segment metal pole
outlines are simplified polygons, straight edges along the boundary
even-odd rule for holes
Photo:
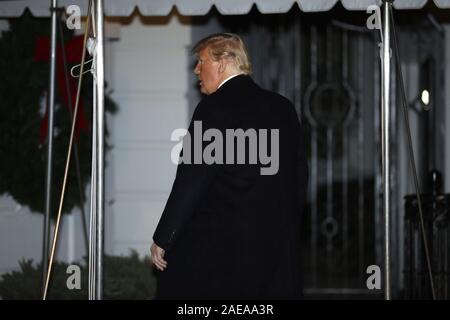
[[[52,173],[53,155],[53,143],[54,121],[55,86],[56,55],[56,33],[57,17],[56,12],[57,4],[57,0],[51,0],[51,43],[50,66],[49,84],[48,107],[48,141],[47,156],[46,179],[46,193],[45,204],[44,227],[43,243],[42,272],[42,278],[43,290],[45,290],[45,284],[48,267],[49,250],[50,242],[50,224],[51,202]]]
[[[385,286],[384,295],[386,300],[391,300],[390,279],[390,179],[389,181],[390,175],[389,165],[390,161],[389,134],[389,121],[390,115],[389,111],[390,101],[390,51],[390,29],[389,10],[392,10],[392,3],[388,0],[384,0],[383,5],[383,35],[382,58],[382,97],[381,116],[382,138],[382,165],[383,187],[383,207],[385,236],[384,251],[385,256],[384,263]]]
[[[89,300],[95,300],[96,289],[95,284],[96,283],[95,278],[96,262],[95,258],[96,238],[96,225],[97,209],[96,205],[97,193],[97,172],[96,170],[97,156],[97,98],[96,83],[94,79],[92,88],[93,92],[93,110],[92,123],[93,121],[92,130],[92,153],[91,176],[91,187],[90,210],[90,223],[89,234],[90,238],[89,245],[89,292],[88,291]],[[94,5],[91,17],[94,20],[95,12],[96,9]],[[93,31],[96,28],[95,21],[92,20]]]
[[[93,115],[92,138],[92,162],[91,185],[90,213],[90,222],[89,235],[90,239],[89,244],[89,300],[95,300],[95,259],[96,237],[96,218],[97,214],[96,205],[96,188],[97,174],[96,170],[97,154],[97,140],[96,136],[97,128],[96,120],[97,116],[96,100],[96,84],[94,80],[93,85]]]
[[[103,0],[95,0],[94,13],[96,36],[96,49],[94,55],[95,74],[94,75],[94,100],[93,151],[93,160],[91,194],[91,239],[94,242],[91,246],[90,260],[89,289],[89,299],[102,300],[103,258],[103,247],[104,185],[104,86],[104,32],[103,25],[104,21],[103,16]]]
[[[96,0],[95,20],[97,35],[97,45],[96,74],[97,96],[97,136],[98,142],[97,149],[98,153],[97,160],[97,171],[98,175],[97,188],[97,244],[96,253],[97,257],[96,284],[97,290],[96,299],[101,300],[102,298],[103,258],[103,247],[104,207],[104,121],[105,117],[104,106],[104,7],[103,0]]]

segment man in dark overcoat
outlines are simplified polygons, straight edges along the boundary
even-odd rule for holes
[[[301,297],[301,260],[300,231],[308,178],[306,157],[301,127],[293,104],[283,96],[266,90],[257,85],[250,76],[251,66],[244,43],[237,35],[225,33],[212,35],[198,42],[194,48],[198,60],[195,70],[204,97],[195,109],[188,131],[184,138],[175,180],[167,202],[153,237],[151,248],[152,261],[158,270],[157,299],[296,299]]]

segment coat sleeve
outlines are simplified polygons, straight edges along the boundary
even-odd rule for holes
[[[176,176],[167,202],[157,227],[153,236],[153,241],[166,251],[170,249],[176,241],[179,234],[189,220],[193,215],[198,205],[208,189],[219,169],[218,164],[213,164],[209,165],[204,163],[198,164],[193,164],[194,155],[194,121],[201,121],[203,131],[208,128],[219,128],[219,122],[211,107],[202,101],[197,107],[192,118],[188,131],[191,137],[191,158],[190,163],[183,163],[178,164]],[[183,149],[180,157],[182,157],[185,146],[183,142]]]

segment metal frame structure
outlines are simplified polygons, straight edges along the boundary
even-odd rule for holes
[[[56,7],[57,9],[57,0],[51,0],[51,38],[50,67],[48,103],[48,133],[47,156],[46,179],[45,206],[44,225],[43,250],[43,257],[42,261],[43,269],[43,282],[44,284],[46,274],[48,269],[48,263],[50,240],[50,223],[51,201],[51,196],[53,157],[53,143],[54,121],[55,93],[55,83],[56,61],[56,38],[57,16]]]
[[[103,269],[104,215],[104,121],[105,117],[104,108],[104,27],[103,0],[94,0],[94,30],[96,30],[96,47],[94,55],[94,106],[93,129],[92,171],[91,190],[91,213],[90,236],[89,269],[89,300],[101,300],[103,293],[102,287]]]
[[[104,121],[105,117],[104,108],[104,6],[103,0],[94,0],[93,9],[94,32],[96,44],[94,55],[94,98],[93,137],[91,192],[91,206],[89,260],[89,300],[101,300],[103,292],[102,288],[103,266],[104,195]],[[46,209],[44,223],[43,259],[44,289],[44,299],[46,298],[49,278],[48,272],[49,266],[49,255],[50,213],[52,174],[53,138],[54,124],[53,119],[55,96],[56,43],[57,5],[57,0],[51,0],[51,44],[50,65],[49,98],[48,148],[47,163],[46,192]],[[73,120],[75,123],[76,113]],[[54,238],[53,248],[56,241]]]
[[[382,28],[383,37],[381,57],[382,67],[382,98],[381,109],[382,161],[383,193],[383,203],[384,229],[384,274],[385,278],[384,291],[384,296],[386,300],[390,300],[391,298],[390,246],[390,230],[391,226],[390,219],[391,218],[390,211],[390,169],[389,165],[390,159],[390,129],[389,125],[390,113],[390,72],[391,68],[390,23],[390,10],[392,10],[392,0],[384,0],[383,5],[383,30]]]

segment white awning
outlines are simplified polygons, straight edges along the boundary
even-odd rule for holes
[[[137,6],[141,14],[145,16],[165,16],[169,14],[174,6],[181,15],[191,16],[200,15],[206,15],[214,5],[220,13],[225,15],[236,14],[247,14],[251,9],[254,4],[261,13],[284,13],[290,10],[293,5],[298,5],[301,10],[305,12],[314,12],[327,11],[331,9],[340,1],[345,8],[349,10],[366,10],[369,5],[380,5],[382,0],[105,0],[105,14],[108,16],[130,16]],[[51,0],[0,0],[0,17],[16,17],[21,16],[27,7],[35,17],[48,17]],[[397,9],[421,9],[428,1],[432,1],[440,8],[450,8],[450,0],[394,0],[394,7]],[[58,6],[65,7],[74,4],[78,5],[81,9],[82,14],[86,14],[86,8],[89,0],[58,0]]]

